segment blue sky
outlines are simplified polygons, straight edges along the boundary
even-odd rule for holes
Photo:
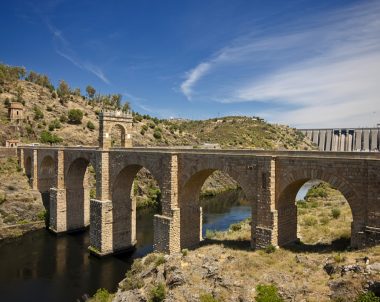
[[[63,78],[73,87],[80,87],[83,91],[89,83],[101,93],[122,93],[125,100],[130,101],[135,111],[161,117],[178,117],[198,119],[228,115],[251,115],[260,116],[271,122],[287,124],[298,127],[340,127],[373,126],[380,121],[380,1],[319,0],[213,1],[146,0],[126,1],[80,1],[76,0],[30,1],[3,1],[0,12],[0,61],[12,65],[19,65],[48,75],[56,85]]]

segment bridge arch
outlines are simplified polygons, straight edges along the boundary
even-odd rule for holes
[[[25,159],[24,165],[25,169],[25,173],[29,180],[32,176],[32,160],[31,156],[27,156]]]
[[[127,130],[124,125],[123,125],[119,123],[110,124],[108,132],[110,133],[111,139],[111,146],[114,147],[125,147],[125,142]]]
[[[49,211],[50,195],[50,188],[54,187],[56,185],[55,180],[56,179],[55,175],[56,167],[54,159],[50,155],[46,155],[42,160],[38,169],[38,189],[41,194],[43,203],[46,210]]]
[[[222,167],[215,168],[208,167],[205,169],[200,169],[187,178],[182,187],[179,198],[180,218],[180,242],[181,248],[191,248],[197,246],[202,239],[202,214],[200,206],[200,195],[202,187],[206,181],[214,172],[219,171],[227,175],[237,182],[242,189],[249,203],[252,210],[251,217],[256,213],[254,206],[254,196],[252,186],[248,187],[248,179],[232,169],[222,169]],[[251,241],[254,237],[253,234],[254,230],[255,220],[253,216],[252,218],[252,230]]]
[[[343,176],[317,169],[305,169],[297,171],[292,171],[286,175],[285,180],[279,189],[276,199],[275,205],[278,217],[278,245],[281,246],[297,241],[297,215],[296,196],[301,187],[307,182],[313,180],[319,180],[328,183],[342,193],[350,207],[353,220],[351,227],[351,246],[356,247],[357,243],[355,234],[362,228],[364,221],[364,208],[361,204],[356,191],[347,179]]]
[[[153,177],[157,182],[161,191],[162,189],[159,179],[157,179],[151,170],[141,164],[128,164],[121,169],[115,177],[112,183],[111,196],[113,211],[112,209],[113,226],[112,230],[113,246],[113,251],[119,251],[126,250],[133,247],[137,242],[136,233],[136,212],[137,214],[136,198],[132,198],[133,192],[133,187],[134,181],[139,171],[145,168]]]
[[[82,229],[90,224],[90,185],[89,180],[90,174],[95,171],[91,171],[94,167],[88,158],[78,157],[71,162],[67,170],[65,179],[66,199],[66,208],[67,230],[72,231]]]

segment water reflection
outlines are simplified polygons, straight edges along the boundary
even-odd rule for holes
[[[100,286],[112,291],[116,290],[118,282],[123,278],[133,259],[144,255],[152,251],[153,235],[153,222],[154,210],[137,210],[137,249],[132,253],[113,256],[100,259],[90,255],[87,251],[89,244],[89,232],[70,234],[58,237],[44,230],[34,232],[7,243],[0,244],[0,285],[1,301],[41,301],[80,301],[84,294],[93,295]],[[204,216],[204,233],[207,228],[214,230],[220,230],[227,229],[230,224],[245,219],[251,215],[251,211],[241,191],[230,191],[213,197],[201,200]]]

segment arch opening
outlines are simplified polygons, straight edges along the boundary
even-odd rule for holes
[[[50,188],[54,187],[55,185],[55,163],[52,157],[50,156],[46,156],[42,161],[39,169],[38,170],[39,175],[38,176],[38,189],[41,194],[44,207],[48,214],[49,214],[50,206]]]
[[[331,248],[344,249],[350,244],[351,236],[351,230],[353,226],[355,213],[352,203],[342,192],[347,192],[342,190],[339,186],[335,187],[329,183],[319,179],[303,179],[294,182],[287,186],[280,195],[277,201],[276,205],[278,216],[278,245],[283,246],[290,245],[296,243],[300,244],[305,247],[316,248]]]
[[[125,139],[126,133],[125,129],[122,125],[118,124],[114,124],[116,125],[113,125],[110,132],[111,142],[111,147],[116,147],[114,148],[120,147],[124,147],[125,145]]]
[[[237,242],[249,245],[252,235],[251,218],[252,220],[252,203],[247,197],[246,193],[235,179],[225,172],[215,169],[209,169],[195,173],[186,183],[180,199],[180,224],[181,222],[180,234],[181,248],[189,248],[196,247],[203,238],[228,241],[234,242],[235,246]],[[229,232],[218,232],[218,231],[228,231]]]
[[[90,198],[96,198],[96,179],[95,170],[91,163],[86,159],[82,158],[78,158],[71,164],[66,177],[66,208],[67,230],[72,231],[81,230],[90,225]]]
[[[31,158],[32,157],[28,156],[25,161],[25,166],[24,164],[25,169],[25,173],[26,175],[29,179],[30,180],[32,174],[31,171]]]
[[[150,171],[140,165],[128,165],[117,176],[112,189],[113,217],[113,251],[119,251],[128,250],[133,247],[137,246],[142,254],[148,253],[153,250],[153,222],[154,214],[161,214],[161,190],[159,184]]]

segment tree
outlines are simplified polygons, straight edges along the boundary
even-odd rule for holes
[[[44,115],[42,111],[39,107],[35,106],[34,107],[34,118],[35,120],[39,120],[44,118]]]
[[[48,143],[53,144],[58,143],[63,141],[62,138],[61,138],[56,135],[51,133],[51,132],[45,130],[41,132],[40,141],[43,143]]]
[[[112,102],[111,100],[113,106],[117,109],[121,109],[121,105],[122,95],[120,94],[114,94],[114,96],[113,94],[111,98]]]
[[[80,124],[82,121],[83,116],[83,112],[79,109],[70,109],[68,113],[68,119],[70,123],[76,124]]]
[[[68,101],[68,98],[70,94],[70,88],[68,84],[63,80],[61,80],[57,89],[57,93],[58,95],[61,99],[64,102]]]
[[[86,87],[86,91],[89,98],[92,99],[94,98],[96,92],[95,88],[89,85]]]
[[[126,101],[122,108],[122,111],[125,112],[130,111],[131,107],[130,108],[130,103],[127,101]]]

